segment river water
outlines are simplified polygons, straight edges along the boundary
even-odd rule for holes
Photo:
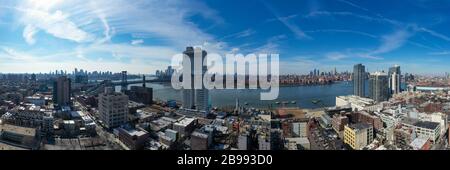
[[[283,101],[288,102],[285,106],[305,108],[311,109],[326,106],[335,106],[335,96],[348,95],[353,93],[352,82],[336,82],[336,83],[328,85],[300,86],[288,87],[280,87],[280,92],[277,100],[269,101],[259,101],[262,90],[252,90],[248,89],[236,90],[231,90],[227,89],[223,90],[210,90],[210,103],[212,107],[234,107],[236,102],[236,98],[238,98],[241,105],[248,103],[248,107],[263,108],[267,108],[270,106],[275,107],[283,105],[274,103],[277,102],[283,103]],[[166,101],[167,100],[174,100],[181,101],[181,91],[173,89],[170,83],[146,83],[146,87],[153,87],[153,98]],[[320,100],[322,103],[314,104],[311,100]],[[132,84],[127,87],[134,86],[140,86],[143,84]],[[116,86],[116,91],[120,91],[120,86]],[[291,101],[297,102],[292,105]]]

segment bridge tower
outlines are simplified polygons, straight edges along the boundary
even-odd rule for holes
[[[124,92],[125,92],[126,89],[127,91],[127,84],[128,86],[127,79],[127,71],[122,71],[122,76],[121,87],[121,91]]]
[[[143,76],[143,82],[142,87],[146,87],[146,79],[144,78],[146,78],[144,74]]]

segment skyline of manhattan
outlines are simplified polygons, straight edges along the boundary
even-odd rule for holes
[[[424,74],[443,74],[448,71],[450,32],[445,29],[450,24],[445,13],[450,7],[450,1],[400,1],[388,2],[378,5],[370,1],[348,1],[344,0],[322,1],[311,0],[285,4],[274,1],[247,1],[238,3],[209,1],[141,1],[137,2],[117,1],[100,1],[81,3],[74,1],[13,1],[5,0],[0,5],[0,72],[24,73],[39,72],[45,73],[51,70],[72,70],[76,68],[88,70],[110,70],[114,72],[126,70],[132,73],[153,73],[168,66],[173,55],[181,52],[187,46],[201,46],[209,53],[223,53],[233,52],[246,54],[263,52],[280,54],[280,73],[289,73],[306,74],[316,68],[326,71],[336,68],[340,71],[350,70],[354,64],[363,63],[370,72],[387,69],[395,64],[401,65],[404,72]],[[252,15],[248,15],[248,8],[254,9]]]

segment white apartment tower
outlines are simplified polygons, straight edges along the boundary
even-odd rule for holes
[[[207,68],[206,66],[203,66],[203,62],[206,62],[205,58],[207,54],[208,53],[200,48],[187,47],[185,52],[184,50],[185,55],[189,57],[191,65],[190,72],[191,70],[191,81],[190,83],[192,88],[190,89],[183,89],[182,94],[183,103],[183,107],[189,109],[193,109],[205,111],[207,114],[209,110],[209,98],[208,89],[205,88],[202,83],[202,88],[198,89],[195,89],[194,86],[195,77],[199,74],[201,74],[202,79],[205,74],[206,74]],[[201,66],[201,70],[194,70],[196,69],[195,64],[195,60],[200,60]],[[195,82],[197,83],[201,83],[202,82]]]
[[[105,88],[105,92],[101,94],[99,94],[98,105],[100,116],[100,118],[106,126],[106,127],[110,128],[117,127],[125,123],[126,121],[127,116],[128,112],[128,96],[122,93],[116,92],[113,91],[113,88],[109,87]]]
[[[389,75],[389,83],[390,93],[391,95],[400,93],[401,91],[401,73],[400,66],[398,65],[394,65],[393,67],[389,68],[388,77]]]

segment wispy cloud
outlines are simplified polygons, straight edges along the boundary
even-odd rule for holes
[[[60,1],[41,1],[29,0],[18,3],[17,7],[13,7],[18,13],[21,16],[19,22],[29,29],[23,32],[25,38],[31,45],[36,38],[31,33],[41,30],[49,34],[58,38],[69,40],[79,43],[86,42],[95,42],[100,44],[108,41],[116,34],[126,34],[133,33],[150,35],[155,38],[167,41],[179,47],[183,47],[187,45],[200,45],[206,42],[215,42],[214,36],[205,33],[194,24],[186,19],[194,15],[200,15],[205,18],[218,23],[224,22],[215,11],[209,8],[201,2],[195,1],[189,3],[181,1],[140,1],[132,2],[124,0],[110,1],[105,0],[91,1],[84,3],[80,3],[74,0]],[[100,37],[98,33],[104,34]]]
[[[359,53],[358,56],[362,58],[372,59],[379,60],[384,59],[383,57],[379,56],[379,55],[391,52],[403,46],[408,40],[412,35],[412,33],[406,30],[400,29],[402,30],[398,30],[391,34],[389,34],[382,36],[381,40],[381,44],[375,49],[365,53]]]
[[[344,59],[350,57],[346,55],[341,53],[335,52],[330,53],[326,54],[326,57],[327,59],[336,61]]]
[[[399,48],[400,47],[406,42],[408,38],[412,36],[413,35],[409,32],[405,30],[397,30],[399,31],[395,31],[393,34],[389,34],[382,37],[382,42],[380,46],[375,50],[370,53],[373,55],[386,53]]]
[[[297,38],[304,39],[312,39],[311,37],[306,34],[295,24],[291,23],[291,21],[289,21],[289,18],[283,17],[281,17],[277,11],[277,10],[272,7],[271,5],[264,1],[261,1],[265,6],[278,20],[279,21],[291,31]]]
[[[376,22],[381,23],[388,23],[394,25],[401,25],[402,23],[398,21],[382,17],[377,16],[371,17],[373,16],[364,15],[346,11],[333,12],[329,11],[313,11],[308,14],[303,16],[303,18],[311,18],[323,16],[334,16],[349,17],[353,17],[368,21]]]
[[[450,42],[450,37],[447,36],[432,30],[425,28],[421,27],[417,27],[416,30],[419,31],[427,33],[435,37],[439,38],[443,40],[448,41]]]
[[[263,45],[251,50],[250,52],[253,53],[264,53],[268,54],[275,53],[280,53],[280,49],[279,48],[280,44],[279,44],[284,38],[285,40],[287,36],[283,34],[279,35],[277,35],[269,38],[264,45]]]
[[[137,40],[132,40],[131,43],[133,45],[138,45],[144,43],[144,40],[142,39],[135,39]]]
[[[67,70],[67,69],[80,68],[91,70],[106,70],[115,71],[128,70],[132,73],[140,73],[145,72],[149,73],[162,68],[169,63],[171,58],[166,56],[172,56],[178,52],[167,47],[155,46],[150,47],[142,46],[135,46],[128,44],[102,44],[85,47],[79,47],[71,51],[62,52],[45,55],[36,54],[32,51],[26,52],[8,47],[0,47],[0,66],[1,68],[10,72],[47,72],[50,68],[53,69],[55,68]],[[108,53],[110,53],[112,57],[101,57]],[[120,59],[127,58],[127,63]],[[21,69],[14,69],[14,66]],[[98,63],[98,67],[94,66]]]
[[[450,55],[450,51],[443,51],[439,52],[432,52],[428,54],[430,55]]]
[[[22,17],[20,18],[20,22],[25,25],[24,33],[23,34],[25,39],[28,43],[33,44],[34,42],[33,36],[38,30],[42,30],[58,38],[65,39],[77,42],[84,42],[91,41],[95,38],[92,34],[88,33],[81,29],[74,23],[68,19],[69,16],[60,10],[56,10],[53,12],[49,11],[53,6],[57,4],[57,0],[52,3],[46,4],[46,1],[39,2],[32,0],[31,1],[25,2],[16,9],[22,13]]]
[[[173,55],[180,52],[187,46],[200,46],[207,48],[208,52],[222,52],[229,48],[227,42],[217,41],[216,37],[205,32],[189,20],[192,16],[199,16],[216,24],[225,23],[215,10],[211,9],[202,2],[196,0],[188,2],[171,0],[165,1],[152,0],[148,1],[133,1],[121,0],[111,1],[107,0],[89,1],[83,3],[73,0],[26,0],[0,5],[1,9],[6,9],[19,18],[7,24],[23,27],[22,38],[30,45],[40,46],[36,43],[41,39],[52,37],[59,39],[58,41],[69,41],[71,45],[65,47],[58,52],[52,51],[41,52],[31,49],[25,53],[22,45],[0,49],[0,58],[7,61],[20,61],[24,65],[43,64],[39,61],[49,59],[56,65],[63,65],[72,62],[85,63],[77,67],[83,67],[100,60],[116,65],[120,63],[121,67],[127,65],[123,61],[128,61],[128,69],[133,70],[137,67],[143,68],[148,66],[152,69],[161,69],[164,65],[159,62],[168,64]],[[249,29],[239,33],[234,36],[241,38],[255,34],[254,30]],[[125,41],[113,42],[113,37],[119,35],[132,36]],[[143,45],[147,38],[161,42],[160,45]],[[111,66],[104,69],[113,70]],[[148,67],[141,71],[149,71]],[[150,64],[148,61],[157,61]]]
[[[378,13],[374,13],[368,9],[359,5],[356,4],[350,1],[346,0],[337,0],[340,2],[346,4],[355,8],[366,12],[371,13],[371,14],[381,18],[385,18],[386,20],[386,18],[382,16],[382,15]]]
[[[37,58],[34,57],[26,53],[20,52],[8,47],[2,47],[2,53],[0,53],[0,58],[3,60],[7,60],[11,62],[11,61],[16,62],[32,62],[37,61]]]
[[[305,31],[305,33],[348,33],[360,35],[372,38],[378,38],[378,36],[368,33],[359,31],[351,30],[335,29],[321,29],[319,30],[315,30]]]
[[[228,35],[225,36],[219,39],[219,40],[223,41],[224,39],[235,38],[242,38],[250,36],[255,34],[256,32],[255,30],[248,28],[250,29],[248,29],[238,32]]]
[[[291,14],[293,15],[283,16],[285,17],[281,16],[283,17],[273,18],[268,19],[264,22],[270,22],[279,21],[280,19],[285,20],[290,20],[298,17],[300,15],[298,14]]]
[[[280,63],[280,68],[283,68],[280,70],[281,74],[290,74],[307,73],[311,70],[317,68],[322,67],[322,63],[318,62],[311,57],[305,56],[297,56],[293,57],[288,60],[281,60]]]
[[[34,38],[34,36],[38,31],[35,27],[31,25],[27,25],[24,30],[23,33],[23,37],[24,37],[26,42],[31,45],[35,43],[37,41]]]
[[[324,11],[314,12],[309,15],[305,17],[309,17],[317,15],[344,15],[357,17],[363,19],[384,22],[392,24],[396,26],[407,27],[414,27],[416,32],[423,32],[440,39],[450,42],[450,37],[427,28],[419,26],[415,24],[410,24],[391,19],[385,17],[378,13],[374,13],[370,10],[347,0],[338,0],[338,1],[346,4],[358,9],[365,11],[375,16],[370,16],[362,15],[349,12],[332,12]]]

